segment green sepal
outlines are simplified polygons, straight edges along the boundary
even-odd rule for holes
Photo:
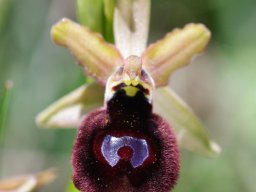
[[[150,16],[150,6],[151,0],[119,0],[116,4],[114,16],[114,28],[115,44],[122,54],[124,58],[126,58],[131,55],[141,56],[146,47],[148,35],[149,22]]]
[[[63,97],[55,102],[39,114],[36,119],[36,123],[41,127],[48,128],[77,128],[80,124],[84,115],[89,112],[99,107],[103,106],[104,94],[104,87],[95,82],[90,84],[82,86]]]
[[[195,115],[189,107],[185,104],[183,100],[176,95],[169,87],[163,87],[156,90],[155,94],[154,107],[154,111],[159,114],[167,120],[173,128],[176,134],[179,146],[182,148],[204,155],[212,157],[217,156],[220,152],[220,147],[213,141],[211,139],[208,134],[206,129],[200,121]]]

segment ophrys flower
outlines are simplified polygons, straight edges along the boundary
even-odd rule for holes
[[[78,188],[82,191],[169,191],[175,183],[178,175],[179,165],[179,157],[175,136],[170,125],[175,129],[179,145],[191,150],[213,156],[218,150],[217,145],[209,140],[208,136],[201,124],[189,109],[167,86],[169,77],[176,69],[188,63],[193,56],[200,53],[207,44],[210,37],[210,31],[202,24],[189,24],[182,29],[178,29],[168,34],[161,40],[145,48],[148,30],[149,6],[149,0],[138,0],[124,6],[124,1],[118,1],[114,16],[115,41],[116,47],[104,41],[102,37],[85,27],[68,20],[64,19],[54,26],[52,30],[52,35],[54,42],[68,48],[88,74],[96,78],[98,82],[80,88],[59,101],[38,116],[38,122],[47,127],[80,127],[78,133],[73,152],[74,180]],[[94,112],[87,114],[91,109],[103,106]],[[103,97],[105,91],[104,104],[99,104]],[[164,117],[169,123],[159,116],[155,112]]]

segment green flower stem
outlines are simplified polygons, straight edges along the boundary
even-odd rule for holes
[[[77,0],[77,16],[79,21],[82,25],[87,26],[92,30],[95,32],[97,32],[102,33],[103,29],[102,27],[103,25],[103,1],[101,0]]]
[[[104,15],[105,19],[104,26],[104,30],[103,35],[106,41],[113,43],[114,43],[113,26],[114,10],[116,4],[116,0],[103,0],[104,4]]]
[[[80,23],[85,26],[89,27],[92,31],[101,33],[106,41],[114,43],[113,28],[113,21],[114,9],[116,0],[77,0],[77,16]]]
[[[7,21],[7,19],[6,19],[10,9],[11,5],[11,0],[0,0],[0,38],[1,36],[1,35],[4,29],[4,27]]]
[[[9,103],[10,98],[11,90],[13,86],[13,83],[10,81],[8,81],[5,83],[4,90],[2,98],[0,105],[0,146],[2,145],[4,138],[5,127],[7,114]]]

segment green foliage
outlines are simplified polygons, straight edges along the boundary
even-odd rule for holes
[[[85,25],[91,28],[93,31],[101,33],[106,40],[110,42],[114,42],[113,31],[113,20],[114,10],[115,0],[77,0],[77,16],[81,24]]]
[[[66,191],[67,192],[79,192],[74,185],[72,181],[71,180]]]
[[[101,0],[77,0],[77,16],[81,24],[85,25],[89,27],[94,31],[101,33],[103,32],[103,1]]]
[[[5,125],[7,114],[10,97],[10,94],[12,86],[13,86],[11,81],[7,81],[5,84],[3,93],[2,97],[0,101],[0,146],[2,142],[3,142],[5,129]]]
[[[1,36],[1,35],[4,29],[4,27],[7,21],[7,17],[11,6],[11,0],[0,0],[0,38]]]

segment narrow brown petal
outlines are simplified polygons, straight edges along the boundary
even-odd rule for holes
[[[75,57],[79,63],[85,70],[86,73],[94,77],[98,80],[104,84],[109,76],[110,76],[117,67],[123,64],[123,60],[118,50],[112,45],[104,41],[104,40],[100,34],[92,32],[89,28],[80,25],[68,19],[63,19],[53,27],[51,32],[53,41],[57,44],[65,47],[69,49],[70,51]]]

